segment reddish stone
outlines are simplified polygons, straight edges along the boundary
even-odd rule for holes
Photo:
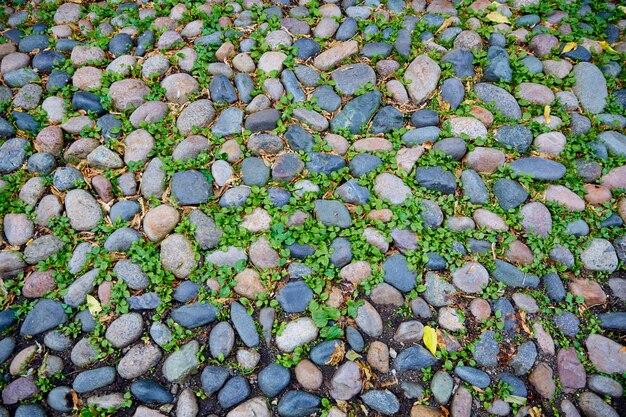
[[[24,377],[21,377],[10,383],[6,386],[2,392],[2,400],[5,405],[12,405],[24,400],[31,398],[38,394],[39,390],[34,383],[32,376],[28,376]]]
[[[112,185],[109,180],[103,175],[98,175],[92,178],[92,185],[102,200],[106,203],[110,201],[114,198]]]
[[[573,347],[567,350],[561,349],[557,356],[557,362],[558,372],[561,384],[565,393],[570,393],[586,386],[586,371],[577,356],[576,350]]]
[[[580,296],[583,297],[587,306],[591,306],[605,303],[607,299],[606,295],[599,284],[597,282],[586,279],[573,278],[570,284],[570,292],[576,297]]]
[[[53,291],[56,287],[56,285],[52,269],[47,271],[36,271],[32,273],[25,279],[22,291],[22,295],[28,298],[39,298],[49,291]]]

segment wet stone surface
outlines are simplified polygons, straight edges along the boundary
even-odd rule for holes
[[[466,0],[268,1],[19,1],[0,4],[0,417],[62,416],[201,417],[518,416],[614,417],[623,414],[626,367],[626,273],[626,135],[626,8],[618,1]]]

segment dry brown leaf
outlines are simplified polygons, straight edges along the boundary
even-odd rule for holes
[[[339,343],[335,342],[335,349],[330,357],[329,361],[325,364],[333,366],[339,364],[343,359],[345,355],[345,346],[343,343]]]

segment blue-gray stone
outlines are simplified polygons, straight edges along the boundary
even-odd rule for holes
[[[313,292],[304,281],[297,281],[295,282],[291,282],[280,289],[276,297],[276,299],[279,303],[284,311],[288,313],[300,313],[305,311],[313,297]]]
[[[622,331],[626,331],[626,312],[608,312],[610,313],[599,314],[598,318],[600,322],[599,324],[601,328],[609,330]]]
[[[312,152],[309,154],[310,160],[306,164],[307,170],[312,173],[322,173],[328,175],[334,172],[338,171],[346,166],[345,160],[341,157],[337,155],[328,154],[317,152]]]
[[[435,144],[432,149],[436,151],[441,151],[452,159],[456,161],[460,161],[467,152],[467,146],[465,140],[461,138],[457,137],[451,137],[443,139]]]
[[[274,109],[267,109],[252,114],[247,117],[245,123],[245,129],[254,132],[256,132],[275,129],[277,127],[277,123],[281,116],[281,114],[278,110]]]
[[[208,202],[209,197],[213,195],[212,187],[207,178],[202,172],[195,170],[188,170],[175,173],[172,178],[171,187],[172,196],[182,205],[196,205]]]
[[[361,352],[365,347],[365,342],[363,337],[359,331],[353,326],[348,326],[346,329],[346,338],[350,346],[350,348],[356,352]]]
[[[563,283],[561,279],[557,273],[550,273],[543,276],[542,279],[543,285],[548,296],[553,302],[559,302],[563,300],[566,295],[566,291],[564,287]]]
[[[495,332],[491,330],[487,330],[481,334],[480,339],[474,343],[475,349],[473,355],[473,357],[477,364],[483,367],[493,368],[499,365],[497,356],[500,352],[498,343],[495,339]]]
[[[281,80],[285,88],[286,93],[293,96],[292,102],[301,102],[306,101],[306,96],[304,92],[300,86],[296,77],[293,71],[289,70],[284,70],[281,74]]]
[[[129,250],[134,242],[137,242],[141,240],[141,233],[129,227],[123,227],[116,230],[109,236],[105,242],[104,247],[107,251],[112,252],[125,252]]]
[[[196,297],[201,286],[191,281],[184,281],[176,287],[173,296],[174,300],[181,303],[186,303],[190,301]]]
[[[14,88],[19,88],[37,80],[39,78],[36,72],[29,68],[21,68],[2,75],[7,86]]]
[[[353,134],[359,133],[363,127],[367,125],[379,106],[382,95],[380,91],[375,90],[357,97],[353,99],[343,106],[342,110],[332,119],[331,124],[332,132],[339,133],[344,129],[348,129]]]
[[[22,404],[17,407],[15,412],[14,417],[47,417],[48,415],[43,407],[39,405],[35,404]],[[6,416],[8,417],[8,412]]]
[[[523,203],[529,196],[528,192],[517,182],[513,180],[505,178],[502,178],[495,183],[493,189],[494,193],[497,197],[498,203],[503,210],[509,210],[517,207]]]
[[[172,403],[174,399],[171,393],[157,382],[153,380],[142,379],[144,380],[137,380],[130,385],[130,392],[141,402],[147,404],[165,404]]]
[[[555,314],[553,318],[555,324],[563,333],[566,337],[573,338],[579,333],[580,329],[580,322],[578,318],[572,313],[568,311],[565,311],[560,314]]]
[[[318,344],[311,349],[310,356],[311,361],[320,366],[329,364],[334,351],[343,347],[343,342],[340,340],[328,340]]]
[[[314,211],[316,216],[319,221],[326,225],[333,226],[337,226],[341,228],[349,228],[352,224],[350,214],[346,207],[340,202],[336,200],[316,200]]]
[[[400,254],[395,254],[388,257],[383,263],[383,280],[394,287],[403,292],[410,292],[416,285],[417,272],[409,269],[408,263],[405,257]]]
[[[220,114],[211,129],[211,132],[215,135],[220,137],[237,134],[240,134],[242,130],[242,124],[244,115],[243,111],[235,107],[228,107]],[[262,112],[258,112],[248,117],[249,118]]]
[[[539,283],[539,279],[536,275],[523,272],[513,265],[507,262],[500,260],[495,260],[495,268],[491,273],[495,280],[502,282],[511,287],[528,287],[535,288]]]
[[[47,175],[51,173],[56,167],[56,161],[54,156],[48,153],[36,153],[30,156],[27,163],[27,168],[29,172],[38,174],[43,175]]]
[[[521,119],[522,115],[521,109],[515,98],[508,92],[502,88],[488,83],[479,83],[474,86],[474,91],[481,100],[488,104],[492,104],[496,110],[500,111],[505,116],[515,120]]]
[[[72,385],[73,389],[78,393],[81,394],[96,390],[108,386],[114,382],[116,375],[115,368],[108,366],[84,371],[78,374],[75,378]]]
[[[502,372],[498,377],[498,380],[501,381],[510,386],[512,390],[511,395],[525,398],[528,397],[528,393],[523,381],[514,375],[506,372]]]
[[[353,258],[350,241],[345,238],[339,237],[334,239],[330,246],[332,252],[330,258],[332,264],[337,268],[341,268],[349,263]]]
[[[76,169],[72,167],[59,167],[55,172],[53,179],[53,185],[60,191],[65,191],[71,189],[76,188],[77,184],[78,183],[84,180],[81,172]],[[0,150],[1,153],[1,147]],[[1,164],[1,158],[0,161]]]
[[[340,199],[347,203],[357,205],[363,205],[369,203],[369,191],[367,187],[361,186],[355,179],[351,179],[346,182],[340,186],[336,188],[335,192]]]
[[[265,186],[269,180],[270,174],[270,168],[267,166],[262,158],[254,157],[248,157],[242,161],[241,170],[243,184],[250,186]]]
[[[119,139],[121,136],[122,127],[122,123],[120,119],[112,114],[106,114],[98,119],[95,125],[101,129],[101,133],[106,143],[107,142],[114,139]]]
[[[393,45],[394,49],[403,57],[409,57],[411,52],[411,46],[412,40],[410,31],[406,29],[401,29],[397,31],[396,39]]]
[[[383,415],[395,415],[400,409],[400,402],[394,394],[386,390],[371,390],[360,396],[361,398],[366,405]]]
[[[406,145],[413,146],[419,145],[423,144],[427,142],[434,142],[438,140],[441,131],[438,127],[432,126],[425,127],[409,130],[403,134],[401,139]]]
[[[537,58],[533,56],[528,56],[524,58],[521,61],[530,74],[533,75],[540,73],[543,71],[543,65],[542,61]]]
[[[346,41],[352,38],[356,34],[358,27],[358,22],[353,17],[347,17],[340,26],[335,34],[335,39],[342,41]]]
[[[31,115],[27,113],[18,111],[13,111],[11,114],[14,120],[15,124],[17,128],[35,134],[40,130],[40,123]]]
[[[53,70],[54,66],[62,64],[66,60],[65,56],[61,53],[53,49],[39,52],[33,57],[32,62],[32,66],[37,69],[39,73],[48,74]]]
[[[293,43],[293,46],[297,48],[297,55],[298,59],[305,60],[309,58],[313,57],[319,53],[321,49],[318,43],[311,39],[307,38],[301,38]]]
[[[450,103],[450,110],[456,110],[460,105],[463,101],[465,93],[465,89],[462,83],[456,78],[449,78],[444,81],[441,86],[441,97],[444,101]]]
[[[282,188],[271,188],[267,190],[267,191],[270,198],[272,202],[275,207],[281,207],[288,204],[290,197],[291,199],[291,194],[286,190]]]
[[[154,45],[155,37],[154,33],[150,30],[145,30],[137,39],[137,46],[134,53],[135,56],[144,56],[149,49]]]
[[[14,136],[16,132],[15,128],[5,119],[2,117],[0,117],[0,137],[1,137],[5,138]]]
[[[495,82],[510,82],[512,79],[513,72],[510,65],[508,54],[504,48],[497,46],[492,46],[488,48],[487,59],[487,64],[485,68],[483,77],[486,81]]]
[[[335,93],[331,86],[326,85],[322,85],[315,89],[311,94],[311,99],[315,98],[317,101],[316,103],[321,109],[331,113],[335,111],[340,107],[341,103],[341,97]]]
[[[277,157],[272,168],[272,177],[276,180],[289,182],[297,175],[301,172],[304,167],[304,164],[296,153],[285,153]]]
[[[425,265],[426,269],[434,271],[441,271],[447,268],[447,263],[444,258],[440,255],[436,253],[432,252],[428,252],[427,255],[428,259]]]
[[[252,100],[252,93],[255,87],[254,82],[251,77],[247,74],[243,73],[237,73],[234,78],[234,83],[236,88],[239,93],[239,97],[242,102],[246,103],[250,103]]]
[[[47,91],[53,92],[64,87],[70,82],[71,76],[67,72],[60,70],[53,70],[48,77],[47,81],[46,86]]]
[[[610,154],[615,156],[622,157],[626,157],[626,135],[623,134],[616,131],[606,131],[597,135],[597,137],[607,148]]]
[[[440,121],[440,117],[436,111],[427,109],[423,109],[415,112],[411,115],[410,122],[414,127],[419,128],[433,126],[438,126]]]
[[[415,176],[416,182],[421,186],[429,190],[439,192],[443,194],[454,194],[456,189],[456,179],[453,173],[443,170],[443,168],[439,166],[433,167],[420,167],[416,169]]]
[[[372,121],[370,132],[374,134],[387,133],[395,129],[401,129],[404,125],[404,121],[403,114],[398,110],[392,106],[385,106],[377,112]]]
[[[16,339],[10,336],[0,340],[0,365],[4,363],[8,359],[10,358],[16,346]]]
[[[455,72],[456,76],[460,78],[473,77],[475,74],[473,63],[474,57],[471,51],[456,49],[452,49],[443,56],[442,62],[450,64]]]
[[[366,175],[371,172],[375,170],[383,164],[382,160],[378,156],[366,153],[362,153],[355,156],[350,162],[350,167],[349,165],[350,173],[355,177],[360,177]]]
[[[30,336],[34,336],[56,327],[66,322],[67,320],[67,316],[60,302],[48,299],[40,299],[26,316],[20,330],[20,335]]]
[[[375,58],[386,58],[391,54],[393,47],[391,44],[383,42],[372,42],[370,43],[366,43],[362,48],[360,52],[360,56],[366,57],[370,59]]]
[[[248,313],[244,306],[237,302],[233,302],[231,305],[231,320],[239,336],[247,347],[256,347],[259,343],[259,337],[253,318]]]
[[[303,391],[288,391],[283,396],[278,403],[277,410],[280,417],[306,417],[316,413],[320,410],[321,399],[317,396]]]
[[[416,370],[418,371],[433,365],[438,361],[427,349],[419,345],[415,345],[400,352],[394,360],[393,366],[396,371],[401,373],[407,371]]]
[[[258,383],[261,390],[266,396],[273,398],[280,394],[288,385],[291,379],[290,370],[281,365],[275,363],[267,366],[258,373]]]
[[[491,379],[488,374],[475,368],[467,366],[457,366],[454,371],[457,376],[464,381],[479,388],[484,389],[488,387],[491,383]]]
[[[137,213],[141,210],[141,206],[137,201],[131,200],[124,200],[116,203],[111,207],[109,214],[110,218],[113,223],[117,222],[119,220],[123,222],[128,222],[132,220]]]
[[[241,403],[249,397],[251,391],[247,379],[241,376],[235,376],[226,382],[217,395],[217,400],[222,408],[227,409]]]
[[[129,304],[131,310],[137,311],[150,310],[156,309],[161,303],[161,299],[156,293],[152,292],[148,292],[140,295],[134,296],[129,297],[126,299]]]
[[[250,195],[252,190],[248,187],[242,186],[238,186],[230,189],[225,192],[221,197],[219,201],[220,207],[231,208],[236,208],[242,206]]]
[[[73,407],[71,392],[70,388],[66,386],[59,386],[52,389],[48,394],[47,399],[47,403],[53,410],[58,411],[62,413],[66,413],[72,411]]]
[[[538,157],[530,157],[526,158],[522,158],[512,161],[509,165],[515,175],[531,177],[536,180],[551,181],[555,181],[561,179],[565,174],[566,170],[565,166],[558,162],[544,158]]]
[[[193,304],[179,307],[175,309],[170,313],[170,317],[178,324],[189,329],[203,326],[212,322],[215,321],[217,314],[217,308],[211,304],[198,302]]]
[[[290,257],[298,259],[304,259],[314,254],[315,252],[315,248],[307,244],[303,244],[296,243],[284,246],[290,251]]]
[[[48,48],[50,39],[47,35],[39,34],[34,34],[22,38],[19,42],[18,48],[19,52],[30,53],[37,49],[44,50]]]
[[[211,396],[221,388],[225,383],[230,376],[230,373],[228,369],[216,366],[206,366],[202,372],[201,377],[201,383],[203,390],[207,396]]]
[[[495,138],[498,142],[506,146],[514,149],[520,152],[526,152],[530,146],[533,140],[533,134],[528,128],[522,125],[505,125],[498,128]]]
[[[110,40],[108,45],[108,49],[110,53],[117,57],[128,54],[132,49],[133,43],[132,39],[130,35],[126,33],[119,33],[114,36]]]
[[[89,111],[93,112],[99,116],[103,115],[105,112],[104,108],[102,107],[100,98],[94,94],[90,92],[81,91],[75,93],[72,98],[72,105],[75,110],[82,110]]]
[[[589,226],[587,222],[581,219],[574,221],[567,224],[566,232],[573,235],[577,237],[584,236],[588,235],[590,230]]]
[[[212,101],[216,103],[227,104],[231,104],[237,101],[238,98],[235,89],[228,78],[222,74],[216,74],[211,81],[209,85],[209,88]]]
[[[504,323],[504,330],[509,333],[514,333],[517,321],[515,313],[513,306],[509,300],[505,298],[500,298],[493,302],[493,310],[495,313],[500,315],[500,321]]]
[[[516,353],[509,362],[509,364],[514,370],[516,375],[524,375],[528,373],[533,367],[537,356],[537,349],[533,341],[528,341],[521,344],[518,348]]]

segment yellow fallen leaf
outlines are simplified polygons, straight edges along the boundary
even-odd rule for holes
[[[430,351],[434,355],[436,354],[437,346],[437,333],[435,329],[429,326],[424,326],[423,339],[424,344]]]
[[[544,116],[546,124],[550,124],[551,120],[550,112],[551,110],[550,106],[545,106],[544,109]]]
[[[92,316],[98,315],[96,314],[102,311],[102,310],[101,306],[98,300],[94,297],[90,295],[86,295],[86,303],[89,310]]]
[[[618,7],[622,12],[626,14],[626,6],[620,5]]]
[[[576,42],[570,42],[566,43],[561,53],[566,53],[571,51],[577,49],[578,45]]]
[[[603,50],[610,52],[617,53],[608,43],[607,41],[599,41],[599,43]]]
[[[355,360],[363,357],[357,353],[353,350],[351,350],[347,352],[345,356],[346,358],[347,359],[351,361],[355,361]]]
[[[494,11],[492,11],[486,15],[487,19],[491,21],[491,22],[500,23],[509,23],[509,19],[505,16],[498,12]]]

